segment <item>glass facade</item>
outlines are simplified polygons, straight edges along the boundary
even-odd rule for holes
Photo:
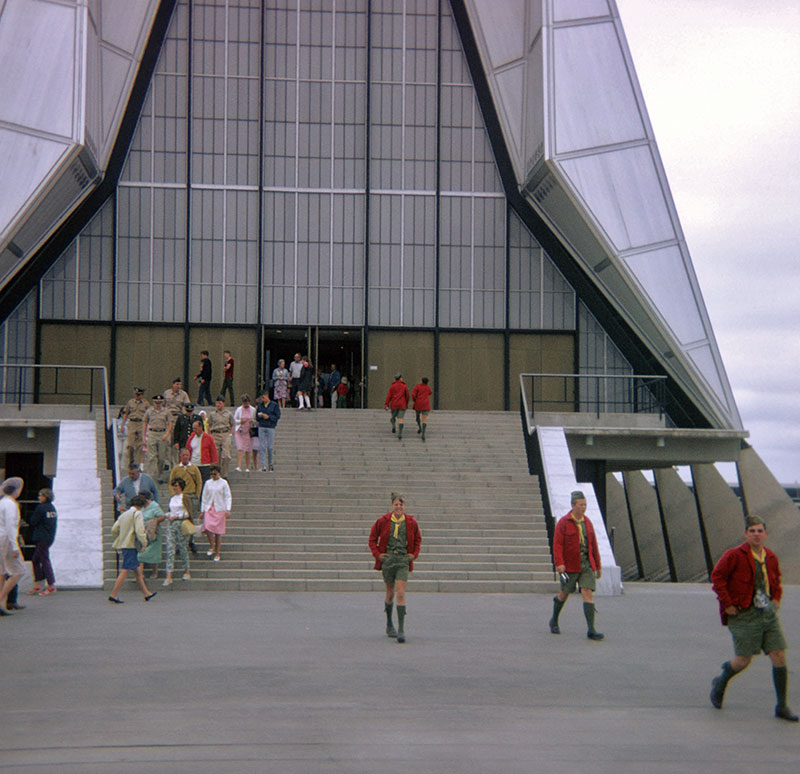
[[[174,10],[116,191],[40,281],[41,320],[60,321],[267,326],[357,326],[474,331],[581,331],[580,346],[592,353],[611,346],[597,321],[578,314],[576,293],[515,212],[509,208],[450,4],[439,0],[266,0],[183,0]],[[34,348],[17,341],[27,313],[1,329],[31,356]],[[587,354],[580,362],[595,370],[598,360]]]

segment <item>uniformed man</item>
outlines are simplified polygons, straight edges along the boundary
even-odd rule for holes
[[[214,410],[207,414],[207,428],[213,439],[217,449],[222,476],[227,478],[232,452],[232,437],[234,421],[232,412],[225,407],[224,395],[219,395],[216,400]]]
[[[127,429],[127,433],[123,455],[128,457],[128,464],[142,465],[143,461],[144,431],[143,425],[145,414],[150,405],[143,397],[145,389],[141,387],[134,387],[134,397],[128,401],[123,410],[121,428],[123,432]]]
[[[183,413],[184,404],[191,402],[191,398],[186,391],[182,389],[182,381],[179,376],[173,380],[171,389],[167,390],[164,394],[165,404],[174,422],[177,417]]]
[[[165,399],[163,394],[158,394],[152,397],[154,405],[149,408],[145,414],[144,423],[144,428],[146,443],[146,457],[145,470],[154,480],[160,483],[165,481],[164,466],[171,466],[172,448],[171,438],[174,422],[169,411],[165,405]]]

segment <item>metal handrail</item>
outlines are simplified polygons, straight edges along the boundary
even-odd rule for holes
[[[22,411],[23,405],[27,403],[40,404],[42,395],[41,386],[41,375],[46,369],[55,371],[54,384],[54,391],[43,393],[49,396],[78,397],[86,397],[89,413],[95,410],[95,381],[99,380],[102,391],[103,418],[107,442],[106,447],[109,466],[113,473],[115,485],[119,475],[116,462],[116,441],[109,401],[108,373],[105,366],[58,364],[0,363],[0,403],[17,403],[18,410]],[[89,375],[88,391],[68,391],[59,389],[59,376],[68,371],[87,371]],[[28,387],[23,378],[26,372],[33,372],[35,384],[32,388]],[[14,374],[10,369],[17,369]],[[9,394],[13,400],[8,400]]]
[[[586,405],[592,405],[598,418],[603,411],[621,413],[657,413],[662,419],[666,410],[664,393],[667,377],[663,375],[611,374],[521,373],[520,378],[520,391],[529,431],[532,427],[537,404],[563,404],[566,411],[580,413]],[[537,384],[542,385],[547,381],[561,388],[558,397],[536,398]],[[609,394],[609,386],[615,391],[624,393],[622,398]],[[590,396],[592,383],[595,397]],[[581,388],[588,383],[587,388]],[[530,391],[526,388],[529,383]]]
[[[53,396],[60,395],[67,397],[87,397],[89,411],[94,411],[95,371],[100,371],[102,375],[102,396],[104,415],[104,424],[107,430],[111,427],[108,381],[107,370],[105,366],[57,364],[0,363],[0,396],[7,396],[11,392],[16,394],[15,401],[0,400],[0,402],[16,402],[19,410],[22,409],[23,402],[37,404],[41,403],[40,379],[38,380],[33,392],[32,400],[23,400],[28,390],[23,387],[23,373],[27,370],[33,371],[37,376],[45,370],[55,370],[55,390],[45,394]],[[64,391],[58,389],[59,374],[65,371],[89,371],[89,391],[72,392]],[[5,372],[9,369],[17,369],[16,390],[9,388]]]

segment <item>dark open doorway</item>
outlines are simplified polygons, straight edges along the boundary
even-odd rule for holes
[[[347,378],[350,390],[347,399],[347,407],[362,408],[362,384],[363,372],[362,333],[360,328],[341,329],[311,326],[302,328],[264,328],[264,358],[263,367],[264,381],[271,388],[271,375],[281,359],[285,360],[287,369],[296,352],[308,356],[311,360],[315,372],[330,373],[332,365],[336,365],[341,375]],[[326,399],[325,405],[329,406],[330,402]]]

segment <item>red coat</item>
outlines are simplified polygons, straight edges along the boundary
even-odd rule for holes
[[[568,573],[581,571],[580,540],[578,527],[570,512],[558,521],[555,528],[553,542],[553,560],[556,567],[564,565]],[[597,573],[601,568],[601,563],[598,545],[592,522],[585,516],[584,521],[589,559],[592,569]]]
[[[432,389],[427,385],[419,382],[413,389],[411,394],[414,402],[414,409],[417,411],[431,411],[430,401],[430,397],[432,394]]]
[[[394,409],[406,409],[409,401],[409,392],[405,383],[401,380],[397,380],[390,385],[385,402],[385,406]]]
[[[745,542],[726,551],[718,561],[711,574],[712,587],[718,598],[722,624],[727,625],[728,615],[724,612],[727,607],[749,608],[752,604],[755,587],[755,564],[749,544]],[[778,604],[782,596],[781,572],[778,559],[775,553],[765,547],[767,575],[770,589],[770,598]]]
[[[386,553],[391,526],[391,512],[380,517],[371,528],[369,538],[369,547],[375,559],[374,570],[381,570],[380,554]],[[421,544],[421,534],[417,523],[414,517],[406,514],[406,532],[408,553],[412,560],[409,564],[409,571],[413,571],[413,560],[417,558],[420,552]]]
[[[201,465],[213,464],[219,462],[217,450],[212,436],[208,433],[203,433],[201,440]],[[196,437],[193,431],[187,441],[186,448],[192,451],[191,441]]]

